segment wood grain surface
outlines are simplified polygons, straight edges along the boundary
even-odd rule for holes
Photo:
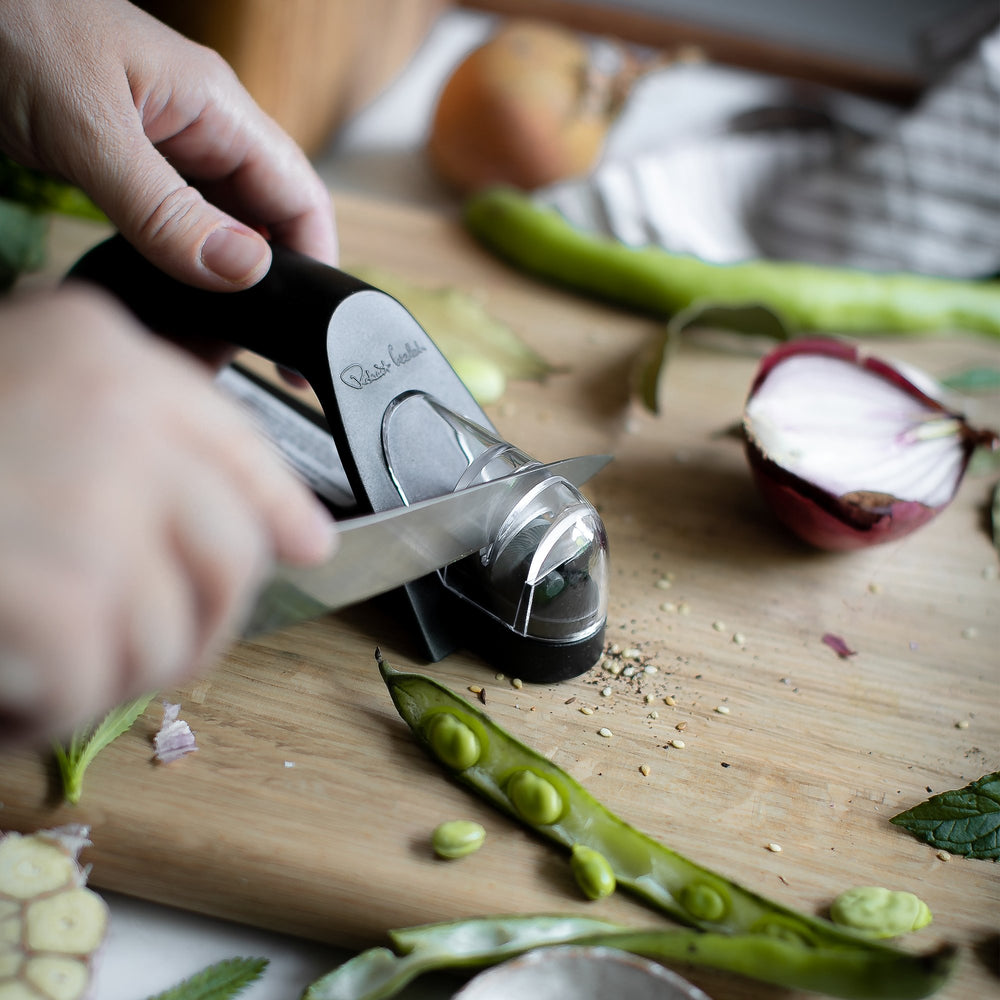
[[[419,750],[393,709],[372,660],[376,644],[396,666],[422,669],[460,691],[485,686],[487,710],[511,732],[561,765],[620,816],[684,854],[784,903],[820,913],[843,888],[870,883],[917,892],[931,907],[935,922],[903,944],[922,951],[948,939],[962,946],[959,974],[939,995],[944,1000],[996,997],[1000,868],[990,862],[945,858],[888,822],[898,811],[995,770],[1000,762],[998,560],[988,534],[987,505],[995,477],[970,478],[945,514],[907,539],[845,556],[814,553],[780,530],[756,496],[733,428],[757,362],[752,350],[724,350],[694,336],[679,351],[665,380],[663,412],[654,417],[629,400],[628,371],[655,324],[543,288],[482,254],[452,221],[429,213],[342,196],[337,201],[345,266],[378,266],[420,283],[469,290],[563,370],[543,385],[516,382],[490,414],[507,438],[544,460],[597,450],[613,451],[616,460],[585,489],[607,521],[612,563],[608,640],[653,670],[614,675],[599,667],[560,686],[515,688],[516,663],[503,673],[464,653],[429,666],[383,605],[371,603],[234,648],[209,674],[162,697],[180,702],[200,750],[169,767],[151,763],[151,738],[162,718],[158,703],[91,766],[79,807],[59,805],[46,755],[27,751],[0,758],[0,828],[25,830],[79,820],[92,826],[93,885],[345,946],[382,944],[387,927],[498,912],[571,911],[648,925],[662,919],[620,893],[596,905],[580,900],[563,855],[451,783]],[[874,347],[940,375],[1000,361],[997,345],[970,337],[882,341]],[[489,830],[485,848],[460,862],[435,861],[427,844],[432,827],[448,818],[478,819]],[[681,970],[717,1000],[792,1000],[800,995],[698,970]],[[57,224],[49,270],[28,284],[48,283],[104,231],[79,224]],[[969,411],[981,422],[1000,424],[997,395],[974,400]],[[820,640],[824,633],[840,634],[857,654],[842,660]]]

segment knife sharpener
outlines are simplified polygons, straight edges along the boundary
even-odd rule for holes
[[[70,271],[69,277],[96,283],[113,293],[149,328],[179,342],[210,339],[237,344],[303,376],[314,390],[353,497],[352,514],[385,510],[437,496],[535,465],[538,469],[499,517],[492,541],[479,552],[404,586],[394,597],[414,627],[429,660],[436,661],[463,647],[473,650],[496,669],[532,682],[552,682],[578,675],[593,665],[602,653],[607,613],[607,538],[601,517],[575,486],[563,478],[545,474],[540,463],[502,438],[425,330],[396,299],[353,276],[277,245],[268,274],[252,288],[234,293],[209,292],[176,282],[144,259],[119,235],[92,248]],[[335,516],[347,513],[341,505],[331,505]]]

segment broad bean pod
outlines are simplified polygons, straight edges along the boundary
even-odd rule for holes
[[[926,996],[940,985],[940,976],[951,961],[944,952],[938,956],[911,956],[822,919],[788,908],[686,858],[616,816],[559,767],[512,736],[474,705],[427,676],[395,670],[376,653],[377,662],[396,709],[421,743],[458,780],[540,834],[571,850],[580,844],[600,853],[609,863],[618,884],[669,916],[713,935],[698,947],[708,963],[787,985],[820,989],[812,974],[821,963],[811,963],[808,957],[841,955],[844,977],[831,979],[830,995],[847,997]],[[747,952],[774,956],[740,968],[725,964],[728,946],[714,945],[730,935],[754,939]],[[865,982],[878,980],[874,968],[892,966],[897,990],[905,968],[909,976],[908,992],[866,992]],[[454,759],[448,752],[457,732],[464,733],[462,767],[449,766],[442,757]],[[449,744],[437,747],[434,735],[448,731]]]
[[[952,960],[949,951],[919,957],[891,949],[850,949],[823,947],[807,950],[793,942],[757,935],[732,935],[671,928],[630,929],[616,924],[578,916],[541,914],[477,918],[398,929],[388,932],[393,949],[378,947],[364,951],[310,985],[302,1000],[388,1000],[419,975],[436,970],[474,968],[498,963],[534,949],[564,945],[608,947],[639,954],[665,964],[685,964],[735,972],[773,985],[814,990],[847,1000],[874,1000],[891,997],[901,1000],[918,1000],[929,995],[944,983]]]
[[[756,260],[720,265],[653,246],[635,247],[573,228],[556,210],[535,203],[529,196],[509,188],[490,188],[469,198],[463,208],[466,228],[489,249],[532,275],[613,303],[662,317],[670,317],[693,306],[763,306],[775,313],[793,333],[810,331],[847,334],[922,333],[969,331],[1000,337],[1000,281],[951,279],[903,272],[885,273],[784,261]]]

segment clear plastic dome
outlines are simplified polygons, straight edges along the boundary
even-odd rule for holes
[[[480,425],[458,415],[422,392],[401,397],[388,411],[383,426],[383,442],[388,467],[404,501],[409,503],[508,475],[519,470],[538,472],[522,478],[497,516],[491,544],[474,554],[441,570],[443,583],[465,600],[471,601],[517,635],[553,642],[577,641],[602,630],[607,616],[608,554],[606,531],[598,513],[576,487]]]

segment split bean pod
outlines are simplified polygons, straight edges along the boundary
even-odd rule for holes
[[[789,986],[816,989],[817,956],[839,955],[845,974],[830,980],[843,997],[876,997],[891,994],[869,991],[865,983],[879,981],[879,969],[891,968],[896,997],[923,997],[936,988],[950,963],[950,950],[933,956],[911,956],[830,922],[786,907],[686,858],[617,817],[561,768],[505,731],[477,707],[429,677],[395,670],[377,654],[380,670],[396,708],[428,752],[447,768],[453,777],[541,835],[574,852],[584,848],[604,859],[616,884],[672,917],[712,935],[696,938],[699,953],[711,964]],[[460,731],[469,734],[462,743],[470,751],[457,758],[449,734]],[[733,940],[750,939],[737,954],[759,956],[748,961],[730,956]],[[642,944],[652,946],[652,936]]]

